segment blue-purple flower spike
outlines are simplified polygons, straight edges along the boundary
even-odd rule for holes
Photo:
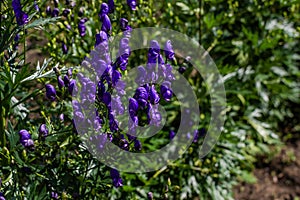
[[[14,11],[17,23],[19,26],[23,25],[27,23],[28,23],[28,16],[23,10],[22,12],[22,8],[21,5],[20,0],[13,0],[12,2],[12,6]]]

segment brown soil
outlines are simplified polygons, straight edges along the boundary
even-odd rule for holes
[[[256,184],[242,183],[234,189],[235,199],[240,200],[261,200],[259,199],[268,200],[300,200],[300,140],[293,141],[289,141],[279,154],[273,158],[270,162],[263,162],[261,161],[256,164],[256,169],[254,170],[254,174],[257,179]]]

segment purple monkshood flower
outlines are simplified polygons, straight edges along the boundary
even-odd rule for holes
[[[113,13],[115,9],[115,5],[114,0],[108,0],[109,13]]]
[[[111,27],[111,22],[108,16],[108,15],[105,14],[101,16],[100,20],[102,23],[101,30],[107,33],[109,33],[111,31],[112,25]]]
[[[49,17],[51,14],[51,8],[52,7],[48,6],[46,8],[46,13]]]
[[[12,6],[14,11],[17,23],[19,26],[23,25],[27,23],[28,23],[28,16],[24,11],[23,13],[21,5],[20,0],[13,0],[12,2]]]
[[[138,99],[142,99],[147,100],[149,96],[148,92],[145,87],[139,87],[136,89],[135,96],[135,97],[138,101]]]
[[[5,200],[5,198],[2,192],[0,192],[0,200]]]
[[[19,133],[20,139],[20,143],[25,147],[33,147],[34,145],[34,143],[32,139],[31,140],[31,136],[28,131],[23,129],[24,130],[20,130]]]
[[[148,64],[156,64],[159,56],[160,54],[159,55],[160,51],[160,47],[159,44],[156,40],[152,40],[150,43],[150,47],[148,53]]]
[[[62,44],[62,48],[63,54],[67,54],[68,53],[68,49],[66,44],[63,42]]]
[[[111,111],[114,115],[118,114],[116,115],[123,115],[124,113],[124,107],[121,101],[121,100],[120,96],[117,96],[117,95],[113,97],[111,101]]]
[[[166,89],[166,91],[162,93],[163,97],[166,101],[170,101],[173,95],[172,96],[172,91],[168,89],[167,91]]]
[[[107,106],[110,106],[111,100],[111,94],[108,92],[104,92],[101,98],[99,99],[103,101],[102,102]]]
[[[99,81],[97,86],[98,86],[97,94],[99,99],[103,98],[103,95],[105,91],[105,85],[100,81]]]
[[[198,130],[194,130],[194,136],[193,143],[197,143],[199,138],[199,131]]]
[[[68,86],[70,82],[69,76],[68,75],[64,75],[64,76],[63,80],[65,85]]]
[[[120,27],[123,32],[123,37],[128,38],[132,37],[131,36],[131,33],[132,29],[128,24],[128,20],[124,18],[121,18],[120,21]]]
[[[152,192],[148,192],[147,196],[148,200],[153,200],[153,193]]]
[[[67,72],[67,75],[70,77],[72,77],[73,72],[73,68],[69,68]]]
[[[138,66],[137,69],[138,73],[137,71],[137,75],[135,81],[138,85],[142,85],[144,84],[146,80],[145,81],[146,77],[145,79],[147,73],[146,69],[142,66]]]
[[[47,84],[45,85],[46,89],[46,96],[49,100],[54,101],[56,98],[56,91],[53,85],[49,84]]]
[[[64,9],[63,12],[63,16],[67,17],[70,13],[70,9]]]
[[[83,37],[85,36],[86,32],[86,28],[85,24],[86,20],[85,19],[81,19],[78,24],[78,28],[80,36]]]
[[[134,143],[134,147],[136,151],[141,151],[142,149],[142,145],[140,141],[139,140],[135,140]]]
[[[58,17],[59,13],[59,9],[58,8],[54,8],[52,12],[52,17]]]
[[[116,69],[113,69],[112,72],[112,86],[115,87],[118,81],[122,76],[120,72]]]
[[[34,7],[36,11],[39,11],[39,8],[37,4],[36,0],[34,2]]]
[[[77,122],[80,122],[84,121],[84,116],[82,112],[78,111],[74,111],[74,117]]]
[[[41,124],[38,130],[40,134],[42,137],[46,137],[47,136],[49,132],[45,124]]]
[[[186,71],[186,67],[182,66],[180,66],[178,70],[178,72],[182,74]]]
[[[175,136],[175,132],[172,130],[169,131],[169,137],[171,141]]]
[[[132,9],[130,10],[136,10],[136,4],[137,6],[136,0],[127,0],[127,2],[128,6]]]
[[[128,20],[124,18],[121,18],[120,21],[120,27],[122,31],[126,31],[131,30],[131,28],[128,24]]]
[[[82,7],[81,6],[78,12],[78,16],[81,17],[83,16],[84,12],[84,8]]]
[[[113,186],[117,188],[118,187],[119,187],[123,186],[123,182],[118,171],[115,169],[111,169],[110,174],[112,179],[113,185]]]
[[[100,9],[99,17],[101,18],[103,15],[108,15],[109,11],[109,5],[106,3],[102,3]]]
[[[61,90],[65,85],[64,82],[60,76],[57,77],[58,82],[58,86]]]
[[[155,85],[152,85],[150,88],[149,96],[150,98],[150,102],[153,104],[157,104],[160,100],[160,98],[155,88]]]
[[[78,90],[76,84],[76,80],[72,79],[70,82],[69,86],[68,87],[69,92],[72,96],[72,94],[76,94]]]
[[[117,57],[118,57],[116,63],[114,63],[118,66],[116,67],[120,67],[121,70],[125,71],[128,63],[128,59],[131,53],[131,51],[129,45],[129,39],[125,37],[120,40],[119,49]]]
[[[136,140],[136,137],[129,134],[126,134],[128,138],[128,139],[130,142]]]
[[[102,43],[103,41],[107,41],[108,39],[107,35],[104,31],[100,31],[100,33],[96,34],[96,38],[95,47]]]
[[[138,111],[139,106],[137,100],[133,98],[129,98],[129,112],[130,116],[136,116]]]
[[[59,117],[60,121],[64,121],[64,114],[60,114]]]
[[[14,37],[14,41],[17,42],[20,40],[20,35],[19,34],[15,34],[17,35]]]
[[[172,72],[172,66],[170,64],[166,64],[165,67],[165,72],[164,70],[165,77],[167,81],[171,81],[175,80],[174,74]]]
[[[129,151],[129,144],[127,140],[125,139],[121,139],[119,142],[119,147],[124,150],[127,151]]]
[[[172,90],[170,88],[170,82],[165,81],[161,86],[160,89],[161,94],[164,99],[164,100],[169,101],[171,100],[173,93],[172,95]]]
[[[119,130],[117,122],[114,118],[115,117],[111,114],[109,114],[109,126],[111,131],[113,132],[114,131],[118,131]]]
[[[149,95],[146,89],[144,88],[146,87],[140,87],[136,89],[134,97],[138,102],[139,105],[143,108],[145,108],[148,104],[148,99]]]
[[[173,47],[170,40],[168,40],[165,45],[164,50],[166,57],[168,60],[174,60],[174,56],[175,54],[173,48]]]
[[[56,199],[58,199],[58,194],[55,192],[51,192],[51,198]]]

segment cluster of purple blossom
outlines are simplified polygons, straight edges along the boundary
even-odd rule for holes
[[[101,31],[96,36],[95,51],[91,53],[91,57],[86,59],[82,64],[86,68],[91,67],[98,75],[97,79],[98,81],[97,85],[92,81],[81,73],[78,74],[78,80],[81,87],[79,91],[80,102],[73,100],[74,116],[75,121],[81,123],[87,122],[89,127],[94,127],[94,129],[100,133],[90,137],[89,140],[96,145],[98,149],[103,149],[107,140],[119,146],[123,150],[130,151],[130,143],[134,143],[134,149],[139,152],[142,148],[142,144],[133,133],[134,133],[137,126],[145,124],[151,124],[158,125],[161,120],[161,116],[158,110],[158,104],[161,100],[170,101],[173,95],[171,87],[171,83],[175,78],[172,72],[172,66],[168,61],[172,62],[175,58],[171,41],[167,41],[164,48],[165,60],[163,58],[159,44],[156,40],[151,41],[148,56],[148,61],[146,67],[138,67],[139,74],[136,79],[136,83],[141,86],[137,88],[133,97],[129,99],[129,113],[131,120],[129,120],[129,130],[126,134],[126,137],[122,134],[115,116],[124,113],[124,107],[119,97],[124,94],[124,85],[121,80],[123,71],[127,70],[128,60],[131,53],[129,43],[131,28],[128,24],[128,20],[122,18],[120,21],[120,26],[123,33],[123,37],[120,41],[117,58],[113,63],[110,57],[108,41],[111,29],[111,23],[108,14],[114,10],[107,3],[102,3],[99,15],[100,21],[102,22]],[[95,120],[88,120],[89,113],[83,113],[87,110],[91,111],[92,109],[85,109],[89,106],[94,105],[95,100],[101,109],[97,110]],[[114,187],[118,187],[122,185],[122,181],[117,170],[113,169],[111,173]],[[159,93],[157,83],[159,80],[162,82]],[[142,115],[148,116],[146,122],[143,122]],[[117,91],[116,95],[112,96],[113,89]],[[105,129],[107,126],[109,130]]]
[[[100,20],[102,23],[101,31],[103,31],[108,35],[110,35],[111,28],[111,23],[110,19],[108,15],[109,14],[113,13],[115,9],[115,4],[114,0],[108,0],[108,3],[102,3],[101,6],[99,16]],[[77,28],[80,36],[83,37],[86,35],[86,27],[85,23],[89,20],[86,18],[82,18],[84,14],[83,8],[80,8],[78,12],[78,16],[82,19],[79,20]],[[56,0],[54,2],[55,6],[52,11],[51,6],[47,6],[46,10],[46,14],[49,16],[53,17],[57,17],[60,15],[60,11],[58,7],[58,1]],[[74,21],[74,14],[71,13],[72,9],[76,5],[75,2],[71,2],[71,7],[72,8],[66,8],[62,11],[61,15],[65,18],[67,19],[71,19],[71,21]],[[127,0],[127,3],[131,10],[136,10],[137,4],[136,0]],[[63,54],[67,54],[68,53],[68,49],[67,45],[63,42],[62,43],[62,48]],[[69,23],[63,23],[65,24],[67,29],[71,31],[71,27]],[[96,36],[97,38],[105,36],[97,34]],[[69,1],[65,1],[68,6],[70,3]]]
[[[65,20],[68,22],[64,23],[68,31],[72,29],[70,23],[72,21],[74,21],[74,13],[71,12],[75,6],[76,4],[72,0],[71,4],[69,1],[66,1],[66,6],[68,7],[62,10],[64,11],[60,12],[59,5],[58,6],[59,2],[56,0],[54,2],[54,6],[53,11],[51,7],[52,6],[47,6],[45,11],[47,16],[54,17],[63,16],[63,20]],[[83,9],[80,9],[78,13],[78,16],[82,19],[79,20],[77,26],[79,35],[83,38],[86,34],[86,28],[85,24],[87,21],[87,19],[85,18],[81,18],[83,16]],[[62,41],[61,44],[61,46],[63,54],[67,54],[68,52],[68,48],[66,44]]]
[[[138,68],[138,73],[135,82],[141,86],[137,88],[133,97],[129,99],[129,112],[131,120],[129,120],[129,133],[133,134],[137,133],[135,129],[138,125],[142,125],[148,124],[152,125],[159,126],[162,118],[160,113],[158,110],[158,104],[162,98],[166,101],[170,101],[173,95],[171,87],[171,83],[175,78],[172,72],[172,65],[166,62],[174,60],[174,51],[172,46],[171,41],[167,41],[164,48],[164,52],[166,57],[166,61],[165,62],[161,53],[160,54],[161,49],[158,42],[152,39],[148,53],[148,61],[146,67],[140,66]],[[146,113],[146,121],[144,121],[139,117],[139,113]],[[159,82],[161,82],[160,93],[157,90],[157,86]]]
[[[97,85],[82,74],[78,73],[78,79],[81,86],[80,91],[80,104],[77,100],[73,100],[74,116],[74,121],[84,123],[88,123],[90,127],[94,127],[94,130],[99,132],[106,131],[113,133],[119,132],[118,124],[115,118],[115,115],[124,113],[124,108],[120,100],[120,97],[114,96],[112,99],[111,91],[117,87],[117,83],[122,77],[120,70],[122,71],[126,70],[130,53],[129,40],[131,29],[126,19],[121,19],[120,22],[121,28],[124,32],[124,38],[121,40],[119,50],[118,57],[114,63],[112,63],[109,52],[108,40],[112,26],[108,14],[114,12],[114,2],[109,0],[108,4],[102,2],[100,10],[99,17],[102,23],[101,30],[98,34],[96,34],[95,51],[91,53],[91,58],[83,62],[83,66],[87,66],[89,62],[94,70],[99,76],[99,80]],[[118,136],[112,134],[100,133],[89,137],[90,142],[95,144],[98,150],[103,148],[107,140],[116,144],[124,150],[129,151],[129,143],[125,138],[123,134],[118,134]],[[90,114],[88,113],[84,113],[85,110],[97,100],[98,104],[102,109],[96,111],[96,119],[91,121],[85,116]],[[119,187],[123,185],[122,180],[117,170],[113,169],[111,171],[111,175],[114,187]],[[141,142],[132,136],[130,140],[134,142],[134,149],[138,151],[141,150]],[[109,130],[100,130],[106,122],[109,126]],[[123,94],[124,91],[120,88],[117,89],[119,95]]]
[[[55,68],[59,89],[68,91],[70,95],[80,92],[80,103],[76,100],[72,101],[73,107],[74,121],[81,122],[86,122],[97,131],[101,134],[92,135],[89,139],[96,145],[99,150],[103,149],[107,141],[111,142],[117,145],[122,149],[128,151],[132,149],[138,151],[142,151],[142,143],[135,135],[137,126],[141,126],[149,124],[158,126],[161,121],[162,117],[158,109],[158,105],[161,100],[170,101],[173,95],[172,88],[172,81],[176,79],[172,71],[173,68],[171,64],[175,58],[175,54],[172,46],[171,41],[167,41],[163,50],[165,57],[164,60],[159,43],[153,39],[150,43],[150,47],[148,53],[148,60],[145,67],[142,66],[138,67],[138,75],[134,81],[140,86],[135,90],[134,96],[128,99],[129,103],[128,110],[130,117],[128,127],[128,131],[125,135],[121,133],[116,116],[124,114],[125,110],[120,98],[124,93],[125,86],[121,79],[123,72],[127,69],[128,61],[131,51],[129,44],[132,29],[128,24],[128,19],[120,18],[120,25],[124,37],[120,40],[119,49],[116,60],[113,63],[110,57],[108,39],[111,33],[112,27],[110,19],[108,15],[115,10],[113,0],[108,0],[108,4],[102,2],[99,14],[100,21],[102,22],[101,31],[96,34],[95,49],[97,51],[91,53],[91,58],[87,58],[86,62],[91,64],[94,70],[99,76],[96,84],[81,73],[77,74],[81,89],[77,88],[76,80],[72,79],[72,70],[68,70],[67,74],[62,77],[59,72]],[[19,132],[20,138],[20,143],[27,148],[34,148],[34,143],[28,130],[22,130]],[[20,1],[14,0],[13,3],[18,24],[22,24],[27,23],[27,15],[21,10]],[[110,173],[114,187],[119,187],[123,185],[123,182],[118,171],[113,168]],[[46,97],[51,101],[57,100],[57,93],[55,87],[50,84],[46,84]],[[99,107],[97,107],[95,120],[89,121],[88,114],[84,113],[85,107],[94,106],[95,101]],[[85,23],[88,19],[82,18],[78,24],[78,30],[81,37],[84,37],[86,33]],[[39,133],[41,138],[46,138],[49,132],[45,124],[41,124],[39,128]],[[59,16],[59,10],[57,6],[53,10],[48,6],[46,10],[47,14],[53,17]],[[126,0],[132,10],[136,9],[136,1]],[[63,17],[68,17],[70,13],[70,9],[65,9],[62,13]],[[62,42],[62,48],[64,53],[68,52],[67,46]],[[170,140],[175,136],[175,132],[170,132]],[[195,142],[199,134],[194,132]],[[112,96],[113,89],[117,91],[116,95]],[[129,148],[131,143],[134,144],[133,148]],[[186,69],[181,69],[182,74]],[[105,126],[110,129],[104,130]],[[142,117],[146,115],[146,120]],[[161,83],[159,87],[157,83]]]
[[[23,129],[19,131],[20,141],[20,142],[23,146],[27,148],[32,149],[34,148],[34,142],[31,137],[31,135],[27,130]],[[46,124],[41,124],[38,130],[40,138],[45,139],[43,138],[47,137],[49,132],[47,127]]]

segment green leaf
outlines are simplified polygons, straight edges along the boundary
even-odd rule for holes
[[[55,17],[51,18],[41,18],[36,20],[31,23],[25,25],[24,28],[27,29],[36,27],[40,27],[50,23],[52,23],[56,21],[58,21],[56,20],[61,18],[59,17]]]
[[[54,72],[55,71],[51,70],[43,74],[43,72],[46,68],[52,59],[50,57],[47,61],[47,59],[44,59],[44,62],[41,68],[39,65],[39,63],[38,61],[37,67],[37,71],[32,75],[22,80],[21,83],[23,83],[27,81],[31,81],[32,80],[41,78],[46,77],[47,77],[52,74],[54,74]],[[55,65],[58,66],[58,65],[59,64]]]

